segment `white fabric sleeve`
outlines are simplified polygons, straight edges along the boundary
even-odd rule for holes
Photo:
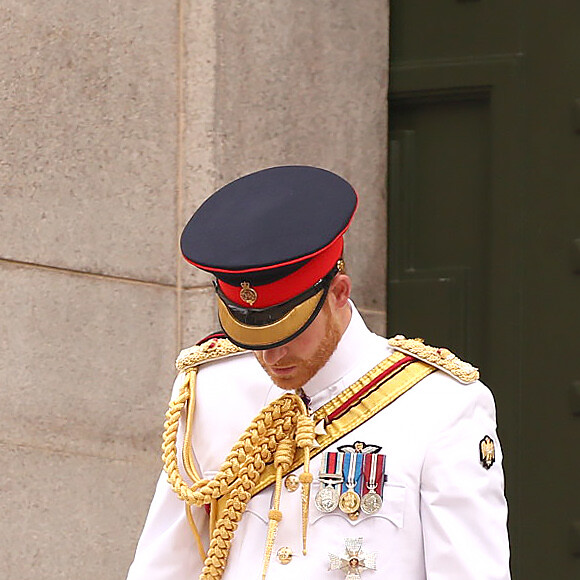
[[[127,580],[190,580],[198,578],[203,567],[203,561],[200,555],[194,535],[186,516],[186,504],[178,498],[167,481],[167,473],[161,472],[155,492],[141,536],[139,540],[133,562],[128,573]],[[208,538],[209,531],[209,519],[204,508],[192,507],[191,512],[201,537]],[[179,374],[175,381],[172,394],[172,400],[176,397],[184,379],[184,374]],[[178,437],[178,452],[180,473],[184,474],[181,458],[182,439]],[[181,425],[177,435],[184,433]]]
[[[201,573],[203,563],[192,531],[187,520],[184,502],[180,500],[167,483],[167,475],[163,472],[159,479],[154,497],[138,544],[133,562],[129,570],[127,580],[190,580],[198,578]],[[193,507],[192,512],[201,537],[208,537],[208,520],[205,509]]]
[[[507,533],[507,507],[504,495],[504,482],[501,450],[496,431],[495,406],[491,392],[479,382],[461,388],[460,394],[446,400],[443,421],[426,454],[421,477],[421,517],[423,532],[427,580],[509,580],[509,543]],[[487,435],[495,442],[495,463],[488,469],[483,468],[479,454],[480,441]]]

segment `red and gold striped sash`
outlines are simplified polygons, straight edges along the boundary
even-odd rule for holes
[[[311,450],[311,457],[315,456],[368,420],[386,407],[436,369],[432,366],[400,352],[395,352],[314,413],[313,417],[315,424],[323,426],[325,433],[317,435],[316,439],[319,446]],[[253,492],[255,494],[264,489],[275,481],[276,471],[272,463],[265,468]],[[303,449],[297,449],[294,461],[288,471],[293,471],[304,463]]]

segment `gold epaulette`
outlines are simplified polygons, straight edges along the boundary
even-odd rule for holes
[[[461,360],[447,349],[430,346],[425,344],[422,338],[408,339],[402,335],[398,335],[388,340],[389,345],[394,349],[417,358],[443,371],[452,376],[462,383],[467,384],[474,382],[479,379],[479,372],[477,368],[468,363]]]
[[[182,349],[176,361],[176,367],[179,372],[187,370],[207,362],[226,357],[246,352],[245,350],[235,345],[226,338],[211,338],[200,344],[183,350]]]

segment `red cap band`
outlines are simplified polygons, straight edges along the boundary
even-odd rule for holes
[[[321,252],[316,255],[303,266],[288,276],[269,284],[252,287],[257,295],[256,300],[251,305],[241,298],[241,286],[234,286],[219,280],[218,284],[221,290],[228,299],[241,306],[259,309],[266,308],[280,304],[294,298],[307,290],[331,271],[343,254],[343,237],[341,235]]]

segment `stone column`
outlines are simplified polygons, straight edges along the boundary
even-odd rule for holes
[[[4,580],[50,580],[58,578],[124,579],[160,469],[160,436],[177,352],[216,327],[210,279],[182,262],[178,249],[179,232],[195,208],[217,187],[236,176],[273,164],[307,163],[338,171],[354,183],[362,201],[348,241],[348,265],[355,281],[354,298],[373,328],[384,331],[386,113],[388,14],[386,3],[373,0],[347,3],[333,0],[287,2],[180,0],[176,3],[90,0],[80,3],[6,0],[0,8],[0,114],[4,124],[0,136],[0,421],[0,510],[0,574]]]

